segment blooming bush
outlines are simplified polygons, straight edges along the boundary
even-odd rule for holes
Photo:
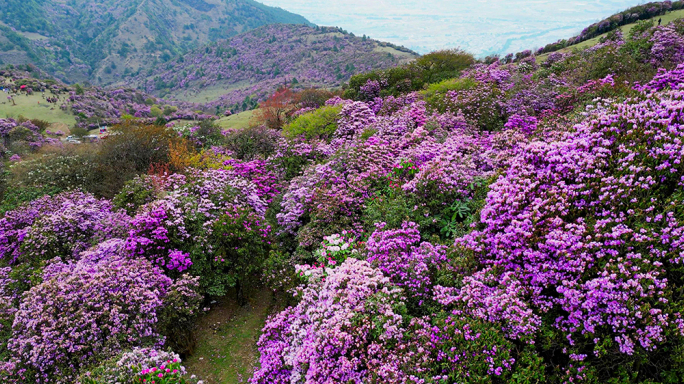
[[[97,263],[79,262],[71,266],[64,266],[60,272],[48,274],[44,282],[34,287],[25,295],[15,316],[13,327],[13,336],[8,346],[17,362],[16,369],[9,374],[12,380],[25,381],[29,378],[39,383],[73,380],[80,369],[100,360],[111,357],[128,347],[147,344],[160,346],[164,340],[156,331],[157,312],[161,307],[172,281],[144,259],[129,260],[114,257],[103,259]]]
[[[80,252],[99,242],[118,236],[125,236],[131,218],[121,212],[116,212],[109,201],[96,199],[93,195],[77,192],[66,192],[53,197],[47,196],[38,199],[7,213],[0,221],[0,257],[10,263],[46,260],[55,257],[63,257],[69,259],[77,258]]]
[[[482,263],[498,269],[498,280],[515,278],[528,290],[529,302],[516,316],[529,326],[534,326],[525,307],[532,308],[537,315],[552,316],[555,331],[563,335],[563,349],[578,365],[587,367],[623,355],[623,363],[635,364],[655,358],[659,348],[680,337],[678,301],[668,293],[679,284],[666,277],[679,269],[681,218],[675,206],[679,205],[682,171],[676,127],[680,118],[676,112],[684,101],[681,91],[670,91],[662,94],[654,94],[601,111],[558,142],[530,144],[513,163],[506,176],[494,183],[482,213],[483,230],[475,232],[459,241],[480,255]],[[592,366],[589,375],[600,375]],[[649,119],[650,115],[663,116],[658,120]]]
[[[323,242],[321,243],[321,247],[314,254],[320,264],[329,268],[333,268],[343,262],[349,257],[358,253],[358,244],[356,244],[356,237],[351,233],[343,231],[342,234],[335,234],[325,237]]]
[[[430,300],[433,295],[432,290],[435,280],[436,270],[444,268],[447,262],[445,247],[421,241],[420,231],[414,222],[403,223],[401,229],[391,230],[384,230],[385,223],[376,223],[377,229],[369,238],[366,244],[367,260],[391,279],[393,283],[404,290],[411,309],[421,306],[425,300]]]
[[[81,374],[76,382],[80,384],[97,384],[120,383],[132,384],[157,382],[156,383],[178,384],[195,383],[200,384],[202,383],[187,375],[185,367],[181,365],[181,359],[178,354],[149,348],[142,348],[136,347],[129,351],[124,352],[92,369]],[[158,377],[161,372],[163,377]]]
[[[224,295],[227,288],[235,286],[252,265],[257,266],[258,255],[266,257],[270,227],[264,220],[265,202],[258,194],[256,185],[226,170],[212,170],[193,174],[181,185],[176,187],[165,196],[142,207],[131,223],[131,230],[126,241],[126,248],[132,257],[145,257],[166,271],[189,272],[196,276],[201,276],[200,284],[204,293],[220,296]]]
[[[254,383],[289,383],[293,382],[316,383],[328,381],[362,383],[375,376],[384,382],[389,382],[402,373],[396,369],[401,363],[391,351],[402,340],[403,306],[400,290],[392,286],[389,280],[365,261],[349,258],[338,267],[332,270],[324,280],[316,280],[302,291],[300,304],[284,311],[270,319],[258,343],[262,352],[261,367],[250,381]]]

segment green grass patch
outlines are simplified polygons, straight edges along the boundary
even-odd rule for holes
[[[292,138],[303,135],[310,140],[316,138],[323,139],[327,139],[331,138],[337,128],[337,120],[343,106],[325,106],[311,112],[303,114],[282,129],[285,136]]]
[[[267,317],[273,309],[273,295],[269,289],[262,289],[258,291],[251,292],[246,296],[251,298],[247,305],[241,307],[232,299],[232,295],[225,297],[200,320],[197,335],[197,347],[192,355],[186,359],[184,363],[190,374],[195,374],[207,384],[247,383],[258,363],[259,354],[256,345]]]
[[[254,113],[254,109],[236,114],[226,117],[224,117],[216,121],[216,124],[220,127],[225,129],[230,128],[238,129],[250,127],[249,126]]]
[[[76,124],[76,118],[68,111],[64,111],[60,109],[58,104],[51,104],[42,98],[40,93],[35,93],[29,96],[23,95],[15,95],[14,98],[16,105],[7,100],[7,94],[0,92],[0,118],[15,118],[23,116],[29,119],[35,119],[44,120],[53,123],[60,123],[65,124],[70,127]]]

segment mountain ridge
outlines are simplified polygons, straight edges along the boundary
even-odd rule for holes
[[[0,0],[0,46],[0,60],[5,64],[21,64],[32,63],[65,82],[88,82],[100,85],[111,83],[117,80],[117,75],[128,76],[147,70],[176,56],[213,41],[234,36],[243,32],[269,24],[280,23],[294,23],[313,25],[304,18],[276,7],[271,7],[249,0],[99,0],[95,1],[77,0],[29,0],[20,2],[16,0]]]

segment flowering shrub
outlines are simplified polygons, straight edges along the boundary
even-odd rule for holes
[[[132,257],[144,257],[168,271],[182,272],[186,270],[196,276],[201,276],[200,284],[204,293],[220,296],[224,295],[227,288],[235,286],[253,266],[258,266],[259,257],[268,255],[268,239],[270,228],[263,218],[266,203],[258,195],[257,186],[227,170],[211,170],[190,175],[183,185],[177,186],[163,197],[143,206],[131,222],[131,230],[126,242],[126,248]],[[268,193],[262,191],[267,198]]]
[[[30,376],[37,384],[74,379],[80,368],[115,355],[127,347],[145,344],[160,345],[164,340],[155,330],[156,314],[163,304],[163,298],[173,282],[144,259],[129,260],[113,257],[104,259],[96,263],[80,262],[70,266],[64,266],[62,271],[48,275],[44,282],[34,287],[25,295],[15,316],[13,327],[13,336],[9,343],[9,348],[17,362],[16,370],[10,373],[10,377],[24,381]]]
[[[403,223],[401,229],[391,230],[384,230],[385,223],[376,223],[377,229],[369,238],[366,244],[366,257],[369,262],[389,277],[394,284],[403,289],[407,297],[407,302],[410,310],[423,305],[425,301],[433,299],[432,289],[437,271],[445,267],[447,262],[446,253],[446,247],[425,242],[421,242],[421,237],[418,227],[414,222]]]
[[[313,280],[311,285],[303,289],[300,303],[271,318],[266,326],[258,344],[262,353],[261,366],[251,379],[251,383],[289,383],[293,382],[316,383],[328,381],[362,383],[374,376],[386,383],[402,373],[396,369],[402,363],[397,360],[397,355],[390,352],[402,338],[403,306],[400,290],[392,286],[389,280],[365,261],[349,258],[338,267],[332,270],[324,280]]]
[[[178,354],[149,348],[142,348],[136,347],[104,362],[95,368],[81,374],[76,382],[80,384],[97,384],[120,383],[130,384],[147,383],[166,383],[171,384],[202,383],[192,377],[188,377],[185,367],[181,365],[181,360]],[[158,374],[162,372],[162,379],[159,378]]]
[[[357,253],[358,253],[356,238],[353,234],[343,231],[342,234],[335,234],[325,237],[323,242],[321,243],[321,247],[314,254],[320,264],[326,267],[333,268],[343,262],[349,257]]]
[[[472,382],[494,383],[499,382],[515,382],[519,379],[529,382],[546,382],[542,359],[529,348],[522,349],[522,353],[516,354],[516,345],[504,337],[496,326],[476,318],[469,317],[458,311],[440,313],[433,317],[417,318],[413,320],[410,328],[412,339],[408,346],[409,362],[403,368],[409,379],[404,382],[413,383],[435,383]]]
[[[0,257],[11,263],[45,260],[55,257],[76,258],[80,252],[101,241],[126,234],[130,219],[126,214],[115,212],[110,202],[96,199],[93,195],[77,192],[67,192],[52,197],[46,196],[6,213],[0,221]]]
[[[684,37],[678,30],[681,26],[681,21],[668,24],[664,26],[660,26],[656,27],[649,42],[653,44],[650,51],[651,63],[655,65],[661,65],[667,63],[681,63],[684,59]]]
[[[335,132],[334,137],[339,140],[352,137],[362,131],[367,126],[375,122],[375,113],[370,109],[366,103],[360,102],[353,102],[344,106],[340,112],[340,117],[338,121],[338,126]]]
[[[530,116],[512,115],[504,126],[505,129],[513,129],[525,134],[529,134],[533,133],[537,128],[537,120],[534,116]]]
[[[461,113],[472,124],[484,130],[492,130],[500,128],[502,122],[503,108],[501,104],[501,89],[499,88],[495,79],[489,77],[490,74],[486,71],[488,78],[480,77],[478,84],[472,88],[461,90],[454,90],[447,92],[446,110],[455,113]]]
[[[158,384],[184,384],[188,382],[184,377],[184,372],[180,370],[182,367],[178,361],[171,361],[169,360],[157,366],[141,370],[137,380],[138,383],[146,383],[148,382]]]
[[[659,69],[657,74],[653,78],[653,79],[643,86],[637,86],[637,89],[644,91],[659,91],[668,88],[675,88],[684,82],[684,64],[679,64],[674,70],[667,70],[663,68]]]
[[[552,315],[554,328],[563,336],[563,350],[582,368],[622,354],[630,364],[651,359],[668,341],[680,337],[678,301],[668,293],[677,283],[666,277],[679,268],[680,251],[678,247],[681,228],[679,213],[674,207],[679,204],[682,173],[676,129],[680,117],[670,111],[678,110],[684,101],[681,91],[672,91],[662,94],[650,94],[642,101],[634,101],[596,112],[595,118],[579,125],[561,141],[549,143],[532,143],[513,163],[506,176],[494,183],[482,213],[484,229],[458,240],[479,254],[483,263],[498,268],[498,280],[514,278],[528,290],[529,302],[515,316],[530,327],[537,323],[528,316]],[[648,118],[652,114],[663,118],[655,121]],[[594,368],[589,375],[598,375]],[[531,315],[525,307],[535,310]]]

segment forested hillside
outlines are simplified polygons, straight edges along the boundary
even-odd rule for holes
[[[0,5],[0,61],[6,64],[18,64],[33,63],[60,79],[72,82],[88,81],[97,84],[106,84],[120,80],[124,77],[148,71],[178,55],[209,42],[227,38],[267,24],[280,23],[310,24],[306,19],[278,8],[269,7],[251,0],[71,0],[67,1],[47,0],[1,0]]]

